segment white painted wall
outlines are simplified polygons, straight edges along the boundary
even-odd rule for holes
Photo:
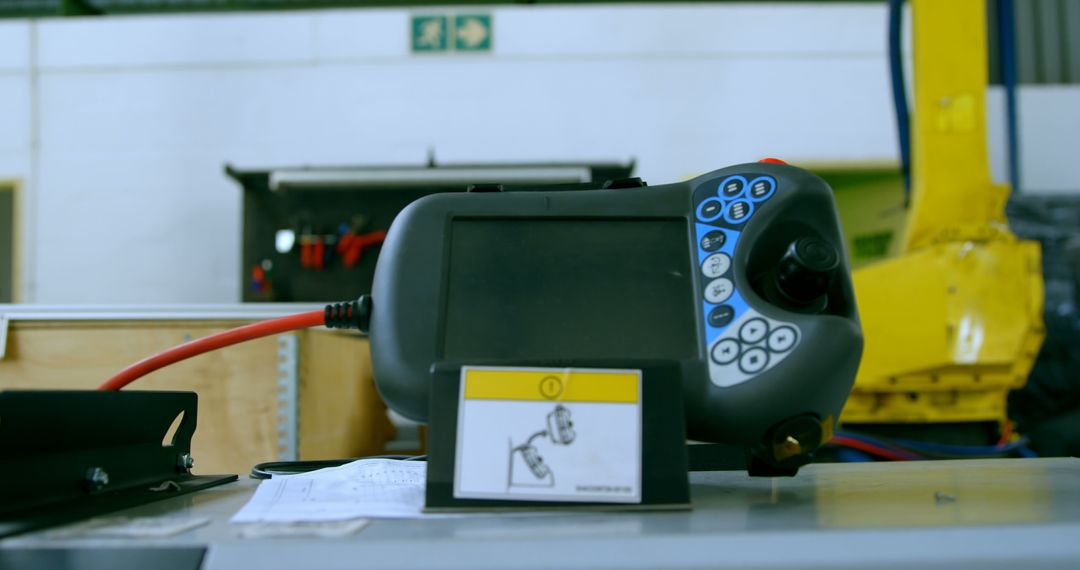
[[[770,154],[797,161],[895,161],[896,148],[884,46],[885,9],[877,5],[725,5],[494,8],[494,53],[474,56],[411,55],[408,10],[370,10],[68,19],[0,23],[0,178],[17,177],[27,182],[23,300],[46,303],[231,302],[240,298],[240,189],[221,172],[224,161],[247,167],[262,166],[421,163],[432,146],[442,162],[638,160],[640,174],[655,184]],[[1066,189],[1054,175],[1026,169],[1025,175],[1051,189]],[[1037,126],[1025,124],[1025,136],[1042,136]]]

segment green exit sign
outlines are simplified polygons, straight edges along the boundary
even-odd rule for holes
[[[439,52],[446,51],[448,47],[447,34],[447,16],[412,16],[412,52]]]
[[[471,15],[455,15],[454,20],[454,46],[457,51],[492,51],[492,21],[490,15],[469,14]]]
[[[490,14],[468,14],[413,15],[411,19],[411,49],[415,53],[460,52],[466,53],[487,52],[492,51],[492,37],[493,33],[492,18]]]

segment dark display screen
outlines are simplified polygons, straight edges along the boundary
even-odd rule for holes
[[[474,359],[597,358],[685,359],[697,355],[691,267],[686,220],[679,219],[457,219],[452,222],[443,348],[445,358],[458,361]]]

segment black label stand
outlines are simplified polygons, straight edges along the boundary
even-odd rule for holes
[[[99,515],[192,492],[236,480],[236,475],[191,475],[191,440],[196,428],[197,394],[186,392],[112,391],[19,391],[0,391],[0,473],[4,474],[0,490],[0,538]],[[163,441],[174,421],[181,418],[170,442]]]
[[[641,503],[628,503],[471,499],[454,498],[453,494],[455,470],[459,397],[462,363],[439,363],[432,367],[433,380],[430,399],[426,509],[433,512],[471,510],[652,510],[690,509],[690,500],[687,473],[687,456],[680,367],[672,363],[611,361],[567,362],[487,362],[469,362],[469,366],[631,369],[642,371]]]

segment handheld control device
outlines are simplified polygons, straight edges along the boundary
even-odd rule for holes
[[[577,434],[573,431],[570,411],[560,404],[553,411],[547,414],[546,421],[547,429],[536,432],[526,441],[511,450],[508,486],[536,486],[538,481],[543,482],[544,486],[550,486],[554,482],[551,468],[544,461],[539,451],[533,442],[540,438],[548,438],[553,445],[571,445]],[[532,478],[523,478],[515,471],[515,463],[519,460],[525,464]]]
[[[370,329],[375,379],[387,405],[411,419],[426,421],[433,364],[525,363],[567,367],[583,361],[666,361],[680,364],[688,433],[692,439],[745,446],[765,471],[797,469],[825,441],[853,383],[862,350],[862,340],[840,227],[830,187],[815,175],[777,161],[736,165],[678,183],[651,187],[635,179],[582,191],[477,192],[429,195],[409,205],[394,222],[381,252],[374,280]]]
[[[548,414],[546,421],[548,434],[554,444],[568,445],[573,442],[576,436],[571,419],[571,415],[568,409],[559,404],[552,412]]]

